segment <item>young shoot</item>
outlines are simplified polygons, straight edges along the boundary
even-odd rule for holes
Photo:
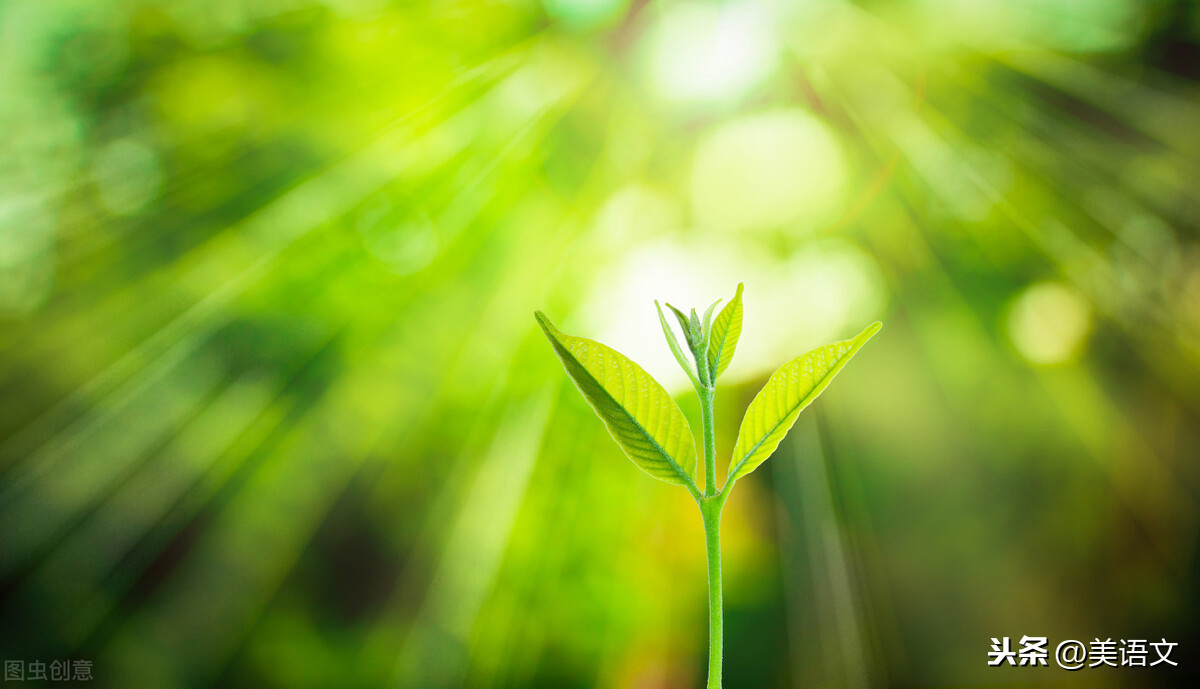
[[[736,482],[756,469],[773,454],[802,411],[819,395],[862,346],[883,326],[874,322],[852,338],[825,345],[789,361],[774,372],[746,409],[722,487],[717,487],[713,415],[715,384],[733,357],[742,328],[742,287],[740,283],[734,296],[713,320],[714,302],[701,318],[693,308],[688,315],[667,303],[681,328],[690,358],[684,352],[660,305],[655,301],[667,344],[694,386],[700,401],[704,467],[703,486],[698,482],[695,439],[680,408],[661,385],[632,360],[596,341],[561,333],[540,310],[534,315],[572,381],[631,461],[651,477],[687,488],[700,509],[706,537],[709,589],[709,646],[708,689],[720,689],[722,677],[723,612],[720,545],[720,520],[723,507]]]

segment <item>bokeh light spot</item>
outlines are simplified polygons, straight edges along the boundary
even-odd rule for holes
[[[800,109],[786,109],[748,116],[718,127],[700,142],[694,160],[691,177],[691,196],[696,219],[701,224],[731,231],[776,229],[793,223],[802,231],[832,220],[844,200],[847,170],[843,154],[833,133],[812,115]]]
[[[594,230],[597,241],[615,247],[625,246],[634,241],[646,239],[678,228],[681,219],[678,204],[663,192],[643,185],[633,185],[620,189],[607,200],[597,213]]]
[[[543,0],[543,5],[550,16],[565,26],[572,29],[594,29],[610,26],[623,16],[629,4],[629,0]]]
[[[1078,352],[1091,327],[1091,310],[1082,297],[1068,287],[1055,282],[1041,282],[1029,287],[1016,298],[1010,310],[1008,320],[1008,330],[1014,346],[1023,357],[1032,363],[1043,365],[1059,364],[1071,360]]]
[[[786,259],[761,266],[759,270],[747,273],[747,288],[755,287],[755,301],[746,300],[744,329],[750,328],[758,335],[739,346],[738,355],[730,369],[734,376],[752,377],[769,371],[784,361],[831,341],[851,336],[865,324],[882,316],[886,300],[885,286],[876,261],[868,254],[851,242],[839,238],[808,242]]]
[[[778,43],[772,33],[768,19],[756,5],[750,3],[724,4],[679,3],[665,7],[651,36],[649,51],[649,72],[656,90],[671,100],[683,102],[715,103],[737,99],[771,76],[778,67]]]

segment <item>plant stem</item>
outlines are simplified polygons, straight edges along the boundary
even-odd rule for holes
[[[720,519],[727,492],[698,500],[703,519],[706,541],[708,564],[709,606],[709,646],[708,689],[720,689],[722,680],[723,642],[723,599],[720,542]]]
[[[728,489],[717,493],[716,480],[715,434],[713,408],[715,391],[702,365],[699,375],[703,385],[697,387],[701,408],[705,471],[705,488],[703,496],[695,496],[701,512],[705,531],[708,566],[709,606],[709,648],[708,689],[720,689],[722,681],[723,641],[723,598],[720,545],[720,521],[724,503],[728,495]]]
[[[716,478],[715,438],[713,402],[715,390],[709,385],[698,388],[701,407],[705,470],[705,483],[704,494],[707,498],[717,495]]]

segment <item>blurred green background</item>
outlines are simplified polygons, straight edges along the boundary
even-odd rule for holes
[[[739,485],[725,513],[727,687],[1165,686],[1195,679],[1200,609],[1200,336],[1200,7],[1195,1],[487,0],[3,0],[0,24],[0,658],[92,660],[95,687],[695,687],[702,684],[707,625],[701,519],[685,490],[650,480],[624,458],[567,380],[531,316],[543,308],[561,328],[617,347],[669,385],[698,429],[697,408],[661,337],[652,299],[700,307],[746,283],[743,343],[718,395],[718,451],[727,459],[743,409],[776,364],[883,318],[885,328],[802,420],[772,461]],[[990,637],[1167,639],[1184,671],[987,667]]]

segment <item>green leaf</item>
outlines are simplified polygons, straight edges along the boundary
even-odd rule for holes
[[[693,347],[693,351],[701,342],[703,330],[703,326],[695,309],[691,308],[687,338],[689,345]]]
[[[736,480],[750,473],[771,456],[795,422],[801,411],[819,395],[859,349],[883,326],[875,321],[852,339],[832,343],[795,358],[774,372],[766,384],[750,404],[743,419],[730,466],[729,480]]]
[[[665,303],[668,308],[671,309],[679,322],[686,339],[690,326],[688,317],[680,310],[669,303]]]
[[[707,354],[707,361],[713,383],[726,370],[733,357],[741,331],[743,319],[742,300],[743,284],[739,283],[735,296],[721,311],[712,325]]]
[[[635,363],[613,349],[594,341],[561,333],[540,310],[535,316],[568,374],[587,401],[606,426],[613,438],[635,465],[653,477],[674,484],[694,487],[694,477],[697,461],[693,435],[681,410],[660,384]]]
[[[709,342],[712,323],[712,314],[716,306],[720,303],[721,299],[719,299],[709,306],[704,315],[702,323],[702,342]]]
[[[686,315],[679,309],[668,303],[665,305],[672,310],[680,324],[690,351],[695,355],[698,363],[703,357],[698,353],[700,351],[700,342],[703,328],[699,317],[694,309],[691,310],[690,316]]]
[[[670,327],[657,300],[654,301],[657,309],[661,325],[669,346],[676,359],[694,385],[698,387],[699,383],[695,373],[690,363],[684,354],[673,331]]]

